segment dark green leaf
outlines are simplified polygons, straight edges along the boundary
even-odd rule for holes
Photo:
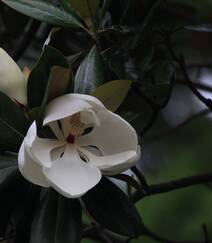
[[[154,55],[155,49],[154,51],[154,47],[145,46],[145,48],[143,48],[141,54],[136,48],[136,52],[139,54],[137,58],[138,59],[140,60],[137,60],[138,62],[139,67],[142,72],[145,72],[149,67]],[[136,53],[135,54],[136,56]]]
[[[83,61],[79,67],[75,77],[75,92],[78,93],[84,93],[89,94],[94,91],[97,87],[103,84],[107,79],[107,75],[103,59],[98,50],[96,46],[94,46],[90,52]]]
[[[43,120],[44,115],[46,106],[50,101],[57,97],[66,93],[71,90],[71,82],[70,82],[72,75],[70,68],[66,68],[59,66],[53,66],[51,69],[50,75],[49,78],[41,106],[39,110],[38,117],[36,117],[38,128],[42,128]]]
[[[10,162],[1,162],[0,177],[0,195],[1,193],[0,202],[0,235],[4,234],[9,222],[10,221],[13,210],[19,205],[23,203],[29,187],[29,183],[23,178],[18,170],[17,165],[14,164],[14,160]],[[23,240],[22,243],[24,243]]]
[[[148,102],[140,96],[136,90],[137,89],[139,89],[133,85],[127,96],[124,101],[119,108],[117,112],[119,114],[131,124],[136,130],[139,135],[140,133],[143,127],[148,123],[148,122],[151,116],[151,113],[152,109]]]
[[[160,84],[169,83],[171,82],[173,77],[175,73],[175,69],[171,63],[169,61],[165,60],[166,61],[161,61],[161,62],[156,64],[153,68],[154,78],[156,82],[157,83],[162,83]]]
[[[97,11],[101,1],[99,0],[70,0],[66,0],[70,2],[72,7],[83,17],[91,17],[95,15]]]
[[[130,79],[134,80],[138,79],[137,67],[136,66],[134,61],[131,57],[131,56],[123,52],[123,50],[113,50],[115,51],[111,54],[109,60],[108,58],[108,63],[110,68],[118,78],[119,79]]]
[[[1,156],[0,169],[0,191],[3,191],[5,188],[8,182],[16,175],[18,167],[17,164],[17,157],[13,157]]]
[[[70,80],[72,80],[72,73],[70,68],[67,68],[59,66],[53,66],[51,69],[51,70],[47,86],[43,102],[44,101],[47,103],[59,96],[63,94],[67,91],[67,89],[71,90],[71,84]]]
[[[131,111],[123,111],[119,113],[120,116],[130,123],[132,122],[140,116],[140,112],[136,111],[138,112],[134,111],[135,112]]]
[[[66,27],[83,27],[82,23],[77,15],[72,12],[68,12],[55,5],[48,1],[42,0],[1,0],[10,7],[22,13],[31,17],[54,25]]]
[[[61,196],[56,192],[50,189],[42,199],[34,220],[31,233],[31,239],[30,243],[60,243],[64,242],[79,243],[81,239],[81,208],[79,204],[78,200],[65,198]]]
[[[108,109],[114,112],[116,111],[123,101],[127,95],[130,89],[133,82],[132,80],[112,80],[114,81],[107,82],[107,83],[100,86],[91,94],[101,100],[102,102],[107,108]]]
[[[147,88],[143,88],[141,89],[143,94],[160,107],[163,108],[167,103],[170,97],[172,90],[172,85],[170,84],[161,84],[157,85],[152,85],[152,86]]]
[[[14,209],[12,212],[12,217],[16,228],[16,232],[15,243],[29,243],[30,237],[30,231],[35,212],[40,195],[40,190],[41,188],[32,184],[29,184],[28,190],[26,191],[25,195],[22,196],[21,200],[18,200]]]
[[[65,68],[69,68],[68,62],[67,61],[65,57],[58,51],[56,49],[49,46],[45,46],[45,47],[40,58],[37,63],[35,67],[30,74],[28,82],[27,93],[28,99],[28,103],[31,108],[34,108],[39,106],[42,104],[45,94],[49,78],[50,73],[53,66],[60,66]]]
[[[60,0],[60,2],[64,9],[69,12],[70,11],[72,11],[72,8],[69,0]]]
[[[91,215],[101,226],[119,234],[132,237],[136,237],[140,235],[143,227],[141,219],[135,207],[128,197],[114,184],[109,180],[103,177],[99,184],[88,192],[87,194],[82,197],[82,199],[88,211]]]
[[[17,166],[17,156],[11,154],[7,154],[5,155],[0,155],[0,169],[3,169],[7,167],[13,166]]]
[[[24,115],[23,111],[18,107],[16,105],[11,99],[4,94],[0,92],[0,144],[0,148],[7,150],[16,151],[18,151],[19,148],[28,128],[28,122]]]
[[[188,30],[196,31],[201,32],[212,32],[212,24],[202,24],[200,25],[195,25],[185,26],[184,28]]]
[[[7,165],[7,166],[6,168],[6,164],[4,168],[2,168],[2,164],[1,163],[0,176],[0,189],[3,188],[4,184],[4,183],[7,179],[8,178],[14,174],[14,172],[18,171],[17,170],[17,165]]]

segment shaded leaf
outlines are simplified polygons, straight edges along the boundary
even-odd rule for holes
[[[36,242],[45,243],[59,243],[64,242],[79,243],[81,238],[81,208],[79,204],[78,200],[65,198],[66,197],[61,196],[56,192],[51,189],[49,189],[45,196],[44,196],[40,202],[40,204],[34,220],[31,232],[31,239],[30,243],[38,243]]]
[[[139,53],[138,57],[137,57],[139,64],[138,64],[140,69],[141,69],[142,72],[145,72],[149,67],[153,58],[155,52],[154,47],[150,46],[151,47],[147,46],[149,47],[144,46],[146,47],[142,49],[142,53]],[[137,52],[138,52],[137,48],[136,51]],[[135,54],[136,56],[136,53]]]
[[[67,68],[59,66],[53,66],[51,69],[50,76],[49,78],[45,96],[44,99],[45,99],[47,103],[54,99],[55,98],[63,94],[64,94],[68,87],[70,90],[71,83],[70,85],[71,74],[72,76],[71,69],[69,68]]]
[[[48,103],[55,98],[66,93],[71,90],[71,82],[70,82],[72,75],[71,77],[71,72],[70,68],[66,68],[59,66],[52,66],[50,74],[45,93],[42,103],[41,107],[38,110],[39,112],[37,117],[36,118],[38,128],[40,128],[44,131],[45,128],[46,133],[48,128],[46,126],[44,129],[43,125],[42,127],[45,110]],[[39,135],[41,135],[39,131]]]
[[[170,97],[172,90],[173,86],[169,84],[161,84],[157,85],[154,85],[150,87],[144,88],[141,89],[143,93],[147,97],[153,102],[159,106],[161,108],[163,108],[167,103]]]
[[[1,194],[0,203],[0,236],[4,236],[5,232],[7,228],[8,223],[10,219],[11,209],[11,205],[7,205],[9,204],[6,202],[9,198],[4,192],[5,192],[5,187],[8,188],[9,182],[8,178],[11,178],[17,170],[17,165],[14,164],[14,162],[4,162],[3,158],[1,156],[0,171],[0,190]]]
[[[96,46],[94,46],[89,53],[82,62],[79,67],[75,77],[75,93],[83,93],[88,94],[92,92],[99,86],[104,83],[107,79],[107,75],[103,59],[98,50]]]
[[[12,175],[13,175],[13,173],[17,171],[17,167],[16,163],[14,166],[14,164],[5,166],[6,167],[2,168],[3,167],[1,163],[0,170],[0,189],[3,188],[4,184],[4,183],[7,179],[9,177]]]
[[[137,91],[138,87],[132,85],[132,88],[131,88],[123,102],[117,111],[118,114],[120,115],[132,125],[139,135],[144,126],[146,125],[151,117],[151,113],[152,109],[148,102],[140,96]]]
[[[93,47],[93,39],[87,32],[77,31],[73,29],[61,28],[58,30],[51,34],[49,45],[59,50],[69,59],[70,56],[79,53],[83,53],[82,57],[85,57],[90,49]],[[75,69],[75,65],[71,67]],[[82,59],[81,57],[80,62]]]
[[[113,111],[113,112],[117,110],[117,109],[121,104],[127,95],[131,87],[133,81],[131,80],[114,80],[102,85],[102,86],[99,87],[91,94],[96,97],[103,102],[103,103],[109,110]]]
[[[59,0],[64,9],[69,12],[70,11],[72,11],[72,7],[69,0]]]
[[[101,226],[119,234],[132,237],[136,237],[140,235],[143,227],[141,219],[135,207],[128,197],[114,184],[109,180],[103,177],[99,184],[82,197],[82,199],[88,211],[91,215]]]
[[[0,148],[7,150],[15,151],[19,151],[18,150],[27,131],[29,124],[22,110],[18,107],[16,105],[9,97],[4,94],[0,92],[0,144]]]
[[[33,70],[31,72],[29,77],[27,91],[28,101],[28,105],[32,108],[39,107],[42,103],[45,95],[50,73],[51,72],[51,68],[55,66],[60,66],[64,68],[69,68],[68,62],[67,61],[65,57],[58,51],[56,49],[49,46],[45,46],[41,56]],[[57,83],[59,83],[59,81],[57,78]],[[63,84],[59,84],[62,86],[63,88]]]
[[[135,111],[123,111],[119,113],[120,116],[130,123],[137,119],[140,115],[141,112]]]
[[[10,7],[26,15],[44,22],[55,25],[59,26],[68,27],[83,27],[82,23],[77,15],[72,12],[68,12],[55,5],[48,1],[40,0],[1,0]]]
[[[39,198],[40,194],[41,187],[37,186],[33,184],[29,183],[29,186],[25,193],[22,197],[21,200],[17,201],[16,205],[12,213],[13,222],[14,222],[16,228],[15,243],[29,243],[30,239],[30,231],[35,212]]]
[[[14,161],[13,162],[14,158],[12,158],[12,161],[2,162],[0,164],[0,191],[1,195],[0,200],[0,235],[4,235],[7,228],[8,224],[11,219],[12,213],[15,208],[19,205],[24,202],[29,186],[29,184],[22,176],[18,170],[17,165]],[[23,240],[22,243],[24,243]]]
[[[95,15],[98,9],[99,5],[101,1],[99,0],[65,0],[70,2],[72,7],[83,17],[91,17]]]
[[[0,191],[3,191],[7,182],[9,179],[9,178],[13,177],[14,174],[16,174],[18,168],[17,163],[17,157],[15,156],[0,156]]]
[[[157,84],[161,83],[162,84],[169,83],[171,82],[173,77],[175,74],[175,69],[173,65],[167,60],[163,61],[160,62],[156,64],[153,68],[152,72],[154,73],[154,78]]]
[[[127,53],[123,52],[123,49],[120,48],[119,50],[114,50],[110,56],[108,60],[108,64],[110,68],[118,78],[119,79],[130,79],[137,80],[138,78],[138,70],[134,59]],[[127,49],[128,44],[125,43]],[[120,44],[121,46],[121,43]]]

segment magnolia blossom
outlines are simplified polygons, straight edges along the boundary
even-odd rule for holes
[[[29,129],[20,149],[18,159],[20,170],[24,177],[33,183],[45,187],[52,187],[64,196],[71,198],[79,197],[93,187],[100,181],[102,174],[107,175],[113,175],[125,171],[133,165],[139,156],[138,141],[136,133],[129,123],[116,114],[108,110],[99,100],[92,96],[79,94],[68,94],[59,97],[49,103],[46,110],[43,126],[49,126],[55,135],[55,139],[45,138],[41,138],[37,136],[36,122],[34,122]]]
[[[1,48],[0,49],[0,91],[6,94],[10,97],[24,104],[26,103],[26,88],[27,84],[26,79],[24,75],[17,65],[9,55]]]

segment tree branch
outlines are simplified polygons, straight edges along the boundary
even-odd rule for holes
[[[185,188],[187,187],[196,185],[206,183],[212,182],[212,173],[205,173],[207,174],[203,174],[192,176],[179,179],[168,182],[150,185],[148,185],[148,189],[145,193],[141,191],[137,191],[133,194],[131,198],[134,203],[147,196],[152,196],[152,195],[164,193],[179,189]]]
[[[166,45],[168,49],[170,54],[174,61],[176,61],[179,66],[185,81],[187,85],[193,94],[203,103],[212,111],[212,100],[210,99],[205,98],[196,88],[193,84],[193,83],[190,79],[189,75],[188,75],[186,66],[184,56],[182,55],[179,56],[181,57],[178,57],[173,48],[170,35],[168,33],[168,36],[166,36]]]

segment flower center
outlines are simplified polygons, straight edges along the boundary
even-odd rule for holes
[[[71,144],[74,144],[75,140],[75,136],[74,136],[71,134],[69,134],[69,135],[66,139],[67,142]]]
[[[77,113],[71,116],[69,121],[70,125],[69,130],[70,128],[70,132],[67,138],[66,139],[66,140],[68,143],[73,144],[75,142],[75,138],[80,136],[83,132],[84,128],[84,124],[81,122],[80,117],[80,113]]]

